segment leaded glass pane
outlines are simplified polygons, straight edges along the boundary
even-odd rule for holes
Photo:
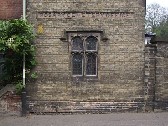
[[[83,39],[82,41],[81,37],[77,36],[73,38],[72,41],[72,50],[75,51],[79,51],[83,50]]]
[[[73,75],[82,75],[83,68],[82,70],[83,64],[83,56],[80,54],[74,54],[73,57],[72,62],[73,66],[72,64],[73,68]]]
[[[86,60],[87,60],[86,69],[86,74],[89,75],[96,75],[96,74],[97,70],[96,72],[97,68],[97,63],[96,65],[97,61],[97,56],[96,55],[91,53],[92,54],[88,54]]]
[[[89,36],[86,40],[86,50],[97,50],[97,43],[98,39],[97,38],[93,36]]]

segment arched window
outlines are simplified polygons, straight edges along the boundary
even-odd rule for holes
[[[98,39],[97,38],[93,36],[89,36],[86,40],[86,50],[90,50],[95,51],[97,50],[97,43]]]
[[[82,37],[76,36],[73,38],[72,39],[72,50],[75,51],[82,51],[83,49],[83,40],[80,38]]]
[[[97,76],[97,69],[98,64],[97,60],[98,52],[98,47],[99,35],[97,34],[91,33],[93,34],[81,33],[78,37],[78,34],[72,33],[69,36],[71,43],[71,50],[72,64],[71,62],[72,70],[72,75],[76,77],[76,76],[87,77],[93,76]]]

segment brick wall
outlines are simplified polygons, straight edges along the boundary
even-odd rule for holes
[[[137,105],[140,101],[143,105],[144,99],[144,19],[145,9],[143,0],[120,0],[101,0],[97,1],[93,0],[88,1],[84,0],[73,1],[71,0],[44,1],[34,0],[28,0],[28,20],[35,25],[36,31],[39,31],[39,25],[43,32],[39,34],[35,42],[37,49],[36,57],[38,64],[35,70],[38,72],[38,79],[34,82],[27,85],[28,94],[30,111],[32,111],[45,105],[54,108],[62,108],[62,110],[66,109],[69,105],[74,106],[78,105],[73,103],[90,102],[91,104],[94,102],[110,102],[110,106],[117,106],[115,102],[122,106],[128,105],[130,104],[120,104],[123,102],[128,102],[133,104]],[[72,80],[70,62],[71,62],[69,50],[69,42],[62,42],[60,39],[68,29],[73,31],[82,30],[89,31],[91,30],[104,31],[104,35],[109,39],[105,42],[101,41],[99,43],[99,59],[98,78],[84,81],[79,81],[77,78],[76,81]],[[95,16],[95,12],[99,14],[98,16]],[[58,104],[61,102],[65,102],[65,104]],[[68,15],[73,15],[69,19]],[[101,110],[106,108],[104,105]],[[139,107],[131,107],[135,109]],[[43,109],[46,113],[47,110]],[[47,111],[50,112],[51,108]],[[72,104],[68,103],[72,101]],[[121,111],[122,107],[120,107]]]
[[[149,110],[149,108],[154,110],[155,111],[168,110],[168,92],[167,94],[168,88],[167,84],[168,82],[168,75],[167,77],[168,70],[167,72],[168,68],[167,58],[168,58],[167,54],[168,42],[161,39],[155,36],[154,41],[156,43],[152,44],[146,45],[145,50],[145,72],[144,76],[145,86],[145,105],[147,105]]]
[[[14,115],[12,114],[19,115],[21,114],[22,107],[21,109],[21,98],[20,96],[15,94],[11,91],[7,91],[7,92],[3,94],[0,98],[0,113],[9,114],[11,114]]]
[[[0,0],[0,20],[14,19],[19,18],[21,17],[22,13],[22,0]]]
[[[168,54],[167,56],[168,52],[168,42],[164,41],[158,41],[157,44],[156,62],[156,85],[155,89],[156,94],[155,98],[156,96],[156,109],[168,110]]]
[[[147,111],[153,111],[154,109],[155,94],[155,90],[156,76],[156,53],[157,49],[156,44],[148,44],[147,46],[146,44],[145,51],[145,63],[144,68],[145,66],[144,79],[144,83],[145,93],[144,91],[145,95],[144,99],[145,101],[145,105],[147,108],[146,112]]]

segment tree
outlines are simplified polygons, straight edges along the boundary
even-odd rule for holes
[[[147,30],[150,26],[151,30],[151,32],[155,32],[154,33],[158,30],[157,27],[161,24],[159,23],[164,23],[167,19],[168,15],[168,11],[167,13],[166,8],[162,7],[158,4],[152,4],[148,6],[147,5],[146,16],[146,23],[145,27]]]
[[[23,55],[25,55],[27,60],[26,61],[26,71],[29,75],[31,69],[35,66],[35,47],[32,42],[33,38],[35,37],[33,32],[33,28],[26,20],[18,19],[13,19],[15,20],[5,21],[0,21],[0,52],[4,54],[4,61],[3,63],[4,67],[3,74],[0,78],[1,81],[3,81],[3,85],[8,84],[15,84],[18,92],[23,88],[22,77],[22,70],[23,66],[22,65],[23,59]]]
[[[165,40],[168,40],[168,18],[164,20],[165,21],[160,22],[159,26],[156,27],[155,31],[158,37],[159,37]]]
[[[162,7],[158,4],[152,4],[148,6],[147,5],[146,18],[146,25],[145,23],[146,32],[149,32],[156,33],[156,37],[157,36],[163,39],[168,40],[168,10],[165,10],[167,9]]]

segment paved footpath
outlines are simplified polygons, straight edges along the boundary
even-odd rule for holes
[[[125,113],[105,114],[87,114],[79,115],[81,114],[71,115],[30,115],[26,117],[10,116],[0,115],[0,126],[168,126],[168,114],[167,112],[165,113]]]

